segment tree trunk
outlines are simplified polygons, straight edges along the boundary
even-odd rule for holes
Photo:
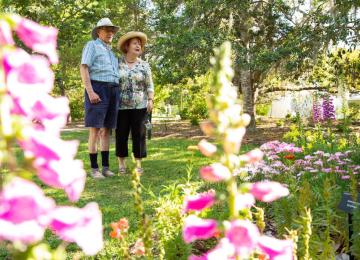
[[[255,129],[256,125],[255,120],[254,99],[252,84],[251,79],[251,73],[250,69],[241,69],[240,71],[240,75],[241,89],[243,97],[243,107],[244,113],[248,113],[251,117],[251,121],[248,127],[251,130]]]
[[[244,44],[245,50],[245,63],[240,69],[240,83],[243,96],[243,107],[244,113],[246,113],[250,115],[251,119],[250,123],[248,127],[250,130],[254,130],[256,127],[255,117],[254,102],[253,83],[252,79],[252,75],[250,67],[250,41],[249,37],[248,30],[245,30],[242,34],[242,39]]]

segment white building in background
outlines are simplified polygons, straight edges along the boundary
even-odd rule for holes
[[[306,118],[311,116],[313,103],[313,95],[314,91],[304,90],[302,91],[291,91],[285,92],[280,96],[272,100],[270,111],[268,116],[274,118],[285,118],[288,114],[292,115],[296,115],[297,111],[301,116]],[[337,118],[342,118],[342,109],[345,101],[347,106],[350,103],[356,103],[360,104],[360,94],[354,95],[349,95],[348,93],[342,94],[340,93],[336,95],[332,95],[333,100]]]

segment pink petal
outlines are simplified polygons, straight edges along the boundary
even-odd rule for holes
[[[63,240],[77,243],[87,255],[94,255],[102,249],[103,245],[103,241],[102,220],[101,213],[97,204],[92,202],[88,204],[82,209],[64,206],[65,207],[58,207],[52,214],[53,219],[50,226],[53,231]]]
[[[216,146],[212,144],[204,139],[203,139],[198,143],[198,147],[201,153],[206,156],[209,157],[215,154],[217,150]]]
[[[215,200],[215,191],[212,190],[210,191],[199,194],[191,196],[187,196],[185,199],[185,212],[191,211],[192,210],[196,211],[200,211],[210,207],[214,204]]]
[[[4,187],[0,194],[0,240],[20,241],[25,244],[29,244],[41,240],[47,225],[50,221],[50,214],[56,205],[53,200],[44,196],[44,194],[42,190],[32,182],[15,177]]]
[[[209,219],[202,219],[197,217],[193,215],[190,215],[185,219],[185,223],[183,229],[183,238],[186,243],[190,243],[195,240],[202,239],[207,239],[212,237],[216,234],[217,230],[217,223],[215,220]]]
[[[264,153],[259,149],[255,149],[245,154],[240,156],[240,160],[245,162],[248,163],[256,163],[262,160]]]
[[[195,255],[190,256],[189,260],[235,260],[236,258],[234,257],[235,251],[234,245],[230,243],[228,239],[226,238],[222,238],[219,243],[216,247],[205,254],[206,255],[200,256],[193,256]]]
[[[230,243],[234,245],[235,249],[237,255],[243,257],[241,258],[246,258],[256,247],[260,234],[256,225],[247,220],[236,220],[231,222],[229,227],[226,228],[225,236],[230,242]]]
[[[52,187],[64,189],[68,196],[71,201],[77,201],[80,197],[85,185],[86,174],[83,168],[83,163],[79,160],[66,159],[64,160],[53,160],[49,162],[41,164],[41,160],[35,160],[34,166],[37,170],[38,176],[44,183]]]
[[[293,258],[293,251],[292,253],[293,246],[293,242],[290,240],[279,240],[275,238],[266,236],[261,236],[258,241],[258,245],[261,250],[268,255],[270,260],[292,260]]]
[[[58,62],[58,57],[56,52],[57,42],[57,33],[58,33],[57,29],[52,27],[42,26],[32,21],[25,18],[17,17],[17,23],[16,32],[19,38],[23,41],[25,45],[33,50],[33,51],[47,55],[53,65]]]
[[[271,202],[277,199],[288,195],[289,194],[289,190],[278,182],[266,181],[262,181],[264,182],[258,182],[253,184],[250,190],[250,191],[257,200],[260,200],[264,202]]]
[[[220,163],[215,163],[211,165],[203,167],[200,169],[200,174],[203,179],[210,182],[216,182],[228,180],[231,176],[229,169]]]
[[[73,158],[77,152],[78,141],[64,141],[59,138],[48,133],[45,133],[41,131],[36,131],[30,130],[26,132],[27,138],[18,142],[26,154],[26,156],[36,157],[39,161],[41,159],[47,161],[54,160],[58,160],[66,158]]]
[[[35,55],[31,56],[22,49],[17,49],[14,51],[6,52],[3,57],[3,63],[5,71],[7,87],[11,95],[15,97],[24,97],[26,98],[35,97],[40,94],[44,93],[48,93],[53,89],[54,74],[50,68],[49,63],[44,57]]]
[[[0,45],[13,45],[15,44],[13,39],[11,29],[9,24],[4,20],[0,20]]]

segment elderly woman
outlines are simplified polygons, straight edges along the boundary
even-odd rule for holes
[[[136,168],[139,173],[143,172],[141,165],[141,159],[147,156],[146,143],[146,131],[144,123],[147,117],[147,114],[151,112],[153,107],[154,89],[150,67],[148,63],[139,58],[143,52],[147,37],[144,33],[138,32],[129,32],[119,38],[118,47],[124,55],[119,60],[119,66],[120,78],[119,82],[120,90],[120,98],[116,132],[116,153],[119,163],[119,174],[126,174],[126,168],[125,159],[128,155],[128,136],[131,129],[133,154],[136,160]]]

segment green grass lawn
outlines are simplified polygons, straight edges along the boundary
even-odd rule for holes
[[[155,138],[147,142],[148,150],[148,157],[143,160],[143,166],[144,172],[141,178],[141,182],[143,186],[143,198],[146,212],[153,214],[152,206],[156,199],[163,195],[163,191],[165,187],[175,183],[185,183],[187,178],[187,168],[190,164],[193,166],[192,177],[192,181],[199,181],[198,171],[200,167],[211,162],[211,160],[203,156],[199,152],[187,151],[188,145],[196,145],[198,141],[192,140],[169,138]],[[94,201],[98,203],[103,215],[105,250],[114,250],[113,242],[108,235],[110,229],[109,224],[123,217],[128,218],[130,225],[130,233],[137,228],[138,221],[132,196],[131,175],[128,174],[124,176],[117,176],[99,180],[88,177],[86,181],[86,185],[80,199],[74,206],[82,207],[88,203]],[[87,130],[63,131],[62,136],[64,140],[73,140],[75,139],[80,141],[77,158],[83,160],[85,169],[88,173],[90,168],[87,149]],[[41,184],[47,195],[53,197],[59,205],[71,205],[63,191],[50,188]],[[111,136],[112,141],[110,151],[110,167],[112,171],[117,172],[117,160],[115,156],[114,145],[114,136]],[[61,241],[48,231],[45,238],[52,247],[56,247]],[[72,243],[67,249],[70,257],[80,249]],[[0,258],[5,256],[6,252],[0,250]],[[210,185],[204,183],[202,189],[208,189]],[[147,191],[149,188],[155,196],[151,196]],[[249,150],[250,146],[245,146],[242,150]],[[132,163],[130,157],[128,163]]]

